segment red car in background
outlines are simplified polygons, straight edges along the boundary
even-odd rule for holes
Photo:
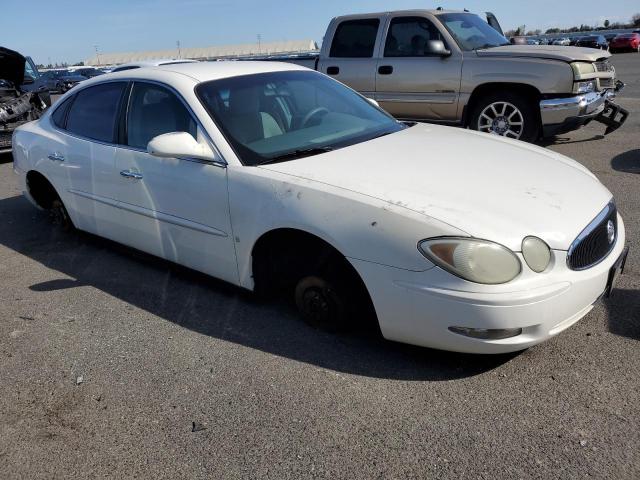
[[[609,45],[610,52],[614,53],[622,51],[636,51],[640,53],[640,33],[629,33],[627,34],[621,34],[612,39]]]

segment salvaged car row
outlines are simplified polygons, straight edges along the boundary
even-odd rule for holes
[[[512,139],[442,126],[399,122],[359,94],[326,76],[296,65],[273,62],[211,62],[138,68],[88,80],[69,92],[38,120],[21,126],[14,135],[14,168],[24,195],[38,207],[52,211],[62,225],[88,231],[200,271],[261,294],[290,296],[308,323],[336,331],[356,318],[368,318],[387,339],[430,347],[476,353],[498,353],[525,349],[561,332],[582,318],[599,298],[611,291],[626,259],[624,224],[610,192],[582,165],[558,154]]]

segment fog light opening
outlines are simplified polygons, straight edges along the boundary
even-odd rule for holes
[[[493,329],[473,328],[452,326],[454,327],[449,327],[449,331],[454,333],[473,338],[487,340],[497,340],[515,337],[522,333],[522,328],[500,329]]]

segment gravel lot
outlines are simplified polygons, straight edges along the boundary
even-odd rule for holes
[[[633,112],[625,127],[606,138],[600,136],[605,127],[595,124],[551,141],[548,147],[577,159],[593,171],[614,194],[626,222],[631,254],[614,299],[600,304],[582,321],[553,340],[520,354],[485,357],[454,354],[400,345],[361,336],[334,336],[306,328],[287,305],[255,303],[248,294],[217,281],[86,234],[60,234],[15,189],[10,156],[0,157],[0,332],[0,478],[309,478],[592,478],[640,479],[640,72],[640,54],[622,54],[613,60],[627,87],[618,101]]]

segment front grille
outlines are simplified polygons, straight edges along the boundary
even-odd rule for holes
[[[608,72],[613,71],[613,67],[609,61],[608,60],[604,60],[602,61],[598,61],[594,63],[597,72]]]
[[[569,248],[567,259],[567,263],[570,269],[575,270],[582,270],[587,269],[599,263],[606,258],[613,248],[616,242],[617,236],[617,210],[615,205],[612,201],[578,236]],[[613,240],[610,242],[611,236],[609,221],[613,227]]]

